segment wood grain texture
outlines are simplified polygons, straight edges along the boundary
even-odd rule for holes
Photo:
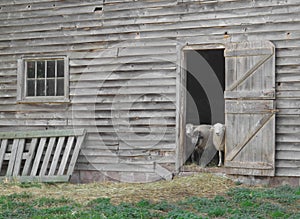
[[[123,143],[114,135],[106,133],[118,132],[118,127],[127,123],[122,119],[113,127],[111,108],[115,100],[119,101],[117,111],[121,114],[128,110],[136,110],[136,112],[128,114],[133,126],[142,126],[138,134],[143,135],[148,133],[145,127],[149,122],[148,118],[154,118],[150,128],[159,132],[159,127],[165,125],[172,128],[173,135],[166,135],[161,141],[161,154],[168,150],[177,151],[177,158],[170,163],[177,163],[177,170],[184,161],[180,158],[184,152],[177,147],[185,142],[178,139],[180,128],[185,121],[179,119],[179,107],[185,112],[185,106],[179,102],[179,96],[184,94],[175,86],[183,81],[178,73],[178,41],[183,45],[194,42],[199,45],[216,44],[225,46],[228,42],[261,41],[270,41],[275,45],[276,65],[276,92],[265,89],[256,91],[257,86],[269,86],[275,78],[263,78],[262,68],[257,72],[262,78],[249,77],[246,84],[242,83],[238,92],[234,91],[226,92],[225,97],[234,99],[244,92],[243,98],[261,99],[276,98],[278,113],[276,129],[294,133],[284,138],[276,138],[282,150],[288,150],[288,145],[281,145],[281,141],[289,141],[292,145],[297,134],[292,131],[299,126],[300,77],[300,40],[300,6],[298,0],[264,0],[260,1],[240,0],[201,1],[195,0],[147,0],[143,1],[123,0],[108,0],[104,1],[86,0],[80,1],[20,0],[16,1],[2,0],[0,6],[0,131],[60,129],[85,128],[88,132],[84,148],[91,154],[94,148],[102,149],[108,145],[122,145],[121,151],[132,147],[138,151],[146,146],[138,138],[134,140],[133,130],[128,130],[129,146]],[[16,104],[21,95],[17,94],[19,67],[18,60],[23,57],[54,56],[65,56],[69,57],[70,87],[70,103],[53,104],[29,103]],[[238,55],[252,55],[257,51],[240,49],[236,52],[228,51],[226,65],[237,66],[237,60],[231,57]],[[278,174],[300,176],[300,172],[292,168],[278,166]],[[241,75],[233,69],[229,69],[226,84],[236,81]],[[244,121],[240,118],[233,117],[226,121],[229,127],[241,128],[238,124]],[[80,165],[84,157],[81,153],[79,163],[81,169],[91,169],[95,159],[89,164]],[[255,66],[257,61],[244,57],[241,62]],[[262,56],[268,55],[272,50],[265,48],[259,51]],[[289,159],[285,154],[280,154],[276,161]],[[118,162],[117,156],[115,160],[107,159],[107,170],[110,163]],[[103,7],[103,11],[94,13],[95,7]],[[139,121],[132,119],[140,113]],[[144,140],[148,143],[152,141],[150,136]],[[102,159],[101,152],[94,156]],[[162,118],[167,118],[166,123],[162,123]],[[87,116],[84,112],[93,112]],[[115,94],[122,98],[116,99]]]
[[[20,181],[37,180],[47,182],[53,180],[53,182],[65,180],[69,179],[73,172],[86,132],[85,130],[61,130],[60,135],[59,134],[59,130],[55,130],[55,132],[51,131],[39,131],[34,134],[34,131],[22,132],[4,133],[0,139],[1,144],[0,153],[0,167],[1,169],[0,178],[5,176],[9,179],[14,178],[20,179]],[[50,132],[54,134],[54,137],[49,137]],[[2,163],[6,163],[8,165],[3,167]]]
[[[226,124],[229,123],[226,127],[226,144],[225,165],[229,174],[258,175],[267,176],[274,176],[275,172],[275,112],[274,95],[253,98],[253,93],[260,93],[268,90],[275,94],[275,59],[274,46],[269,42],[248,42],[244,43],[238,43],[230,44],[225,51],[225,59],[235,59],[236,66],[226,65],[226,76],[232,78],[229,73],[235,72],[235,80],[227,80],[226,91],[230,92],[234,91],[235,95],[225,99],[225,116]],[[252,52],[245,52],[248,48]]]

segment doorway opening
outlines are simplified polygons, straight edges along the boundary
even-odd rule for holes
[[[186,79],[186,114],[185,116],[186,124],[190,123],[194,125],[206,124],[211,125],[218,123],[225,124],[225,102],[224,98],[225,82],[225,64],[224,49],[207,49],[205,50],[186,50],[184,54],[185,55]],[[201,157],[201,150],[197,153],[193,153],[195,146],[192,144],[191,139],[186,138],[185,155],[187,162],[194,162],[199,164],[199,161]],[[191,155],[194,155],[193,159],[191,159]],[[216,156],[213,160],[217,160]]]

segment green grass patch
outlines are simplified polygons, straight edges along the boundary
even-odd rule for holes
[[[0,196],[0,218],[88,218],[135,219],[133,218],[146,219],[155,218],[162,219],[167,218],[182,219],[205,218],[300,218],[300,188],[294,188],[285,186],[276,188],[247,188],[239,187],[231,189],[224,195],[218,195],[212,198],[196,197],[188,197],[182,201],[174,202],[166,200],[158,202],[153,202],[150,200],[141,200],[135,203],[128,203],[112,204],[110,198],[98,198],[84,204],[75,201],[64,197],[59,198],[45,197],[34,197],[34,195],[26,192]]]

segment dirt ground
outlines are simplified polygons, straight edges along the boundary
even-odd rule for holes
[[[124,183],[107,182],[101,183],[79,184],[61,183],[49,183],[45,184],[35,183],[28,185],[21,184],[17,182],[4,182],[0,184],[0,195],[7,195],[15,193],[21,193],[26,192],[30,193],[35,197],[61,198],[62,197],[73,200],[82,204],[87,203],[92,200],[101,197],[106,198],[110,198],[112,203],[117,204],[121,202],[137,202],[142,199],[146,199],[155,202],[166,200],[169,202],[173,202],[184,199],[191,196],[204,197],[212,197],[218,194],[220,195],[225,193],[229,188],[236,187],[235,183],[229,179],[223,176],[218,176],[208,173],[198,173],[190,176],[184,176],[176,177],[171,181],[162,181],[143,184],[136,183],[132,184]]]

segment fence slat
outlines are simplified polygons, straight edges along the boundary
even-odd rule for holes
[[[68,168],[67,175],[71,176],[73,172],[75,166],[79,153],[80,149],[85,137],[86,131],[84,131],[83,135],[79,136],[78,136],[77,140],[73,153],[70,163]]]
[[[41,169],[40,174],[38,175],[43,176],[46,174],[47,168],[48,168],[51,155],[54,145],[56,141],[56,137],[52,137],[49,142],[45,155]]]
[[[38,142],[38,139],[37,138],[33,138],[30,145],[29,149],[28,156],[25,162],[22,174],[22,176],[24,176],[28,175],[30,171],[30,167],[34,158],[35,154],[35,150]]]
[[[67,162],[71,151],[75,138],[74,136],[70,137],[69,136],[67,143],[60,165],[57,175],[63,175],[64,173],[64,171],[66,167]]]
[[[0,155],[0,173],[1,171],[3,162],[6,150],[8,144],[8,140],[7,139],[3,139],[1,142]]]
[[[61,152],[65,139],[65,137],[60,137],[58,141],[58,142],[54,155],[51,165],[50,170],[48,175],[50,176],[54,175],[57,168],[57,166]]]
[[[12,176],[13,170],[14,167],[16,154],[19,142],[19,139],[14,139],[13,143],[10,157],[8,166],[6,176]]]
[[[24,152],[25,144],[25,139],[20,139],[18,144],[16,156],[15,160],[15,164],[13,170],[13,176],[18,176],[20,172],[21,165],[23,152]]]
[[[31,173],[30,175],[32,176],[36,176],[38,169],[41,159],[43,153],[47,138],[41,138],[40,143],[39,142],[38,148],[34,161],[32,168]]]

